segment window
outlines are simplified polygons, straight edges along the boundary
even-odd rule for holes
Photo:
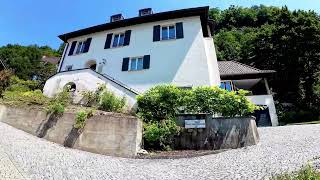
[[[129,64],[130,62],[129,67],[129,71],[138,71],[143,69],[143,57],[134,57],[136,58],[131,58]]]
[[[121,34],[116,34],[114,35],[112,47],[119,47],[124,45],[125,34],[123,33],[119,33]]]
[[[233,91],[233,86],[232,81],[222,81],[220,85],[220,88],[223,89],[227,90],[228,91]]]
[[[162,26],[161,29],[161,40],[177,39],[176,38],[176,29],[175,25],[171,25],[167,26]]]
[[[79,41],[77,45],[77,46],[75,54],[77,54],[84,53],[85,43],[86,45],[85,41]]]
[[[65,71],[71,71],[73,66],[71,65],[67,65],[65,69],[67,70]]]

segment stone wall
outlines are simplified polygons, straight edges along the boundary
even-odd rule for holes
[[[186,126],[185,125],[185,120],[205,119],[206,127],[202,129],[188,129],[182,128],[182,132],[175,139],[175,145],[174,143],[176,149],[194,149],[198,150],[209,149],[230,149],[243,147],[257,144],[259,141],[259,135],[257,130],[256,123],[254,117],[246,117],[224,118],[214,118],[210,115],[194,115],[190,114],[188,115],[181,115],[178,117],[177,124],[182,127]]]
[[[60,117],[53,116],[48,115],[42,110],[34,108],[17,108],[0,105],[0,121],[39,137],[69,147],[107,155],[112,155],[126,157],[134,157],[140,149],[142,140],[142,122],[135,117],[117,113],[107,113],[94,115],[94,116],[87,120],[84,129],[76,129],[73,127],[75,120],[75,112],[66,112]]]

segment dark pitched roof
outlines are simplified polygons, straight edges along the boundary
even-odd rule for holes
[[[276,72],[273,70],[261,70],[244,64],[234,61],[218,61],[218,65],[220,74],[220,78],[223,80],[230,79],[246,79],[259,78],[266,77]]]
[[[170,19],[195,16],[200,16],[202,27],[203,33],[205,37],[209,37],[207,26],[208,24],[210,27],[210,31],[213,32],[213,22],[212,20],[208,20],[208,16],[209,6],[204,6],[206,7],[201,7],[185,9],[178,10],[158,13],[140,17],[136,17],[122,20],[114,22],[106,23],[79,30],[60,35],[58,37],[65,42],[69,39],[72,38],[97,32],[114,29],[122,27],[131,26],[133,25],[146,23],[153,22]]]

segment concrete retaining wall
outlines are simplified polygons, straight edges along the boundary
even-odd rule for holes
[[[256,125],[254,117],[248,117],[226,118],[214,118],[210,115],[182,115],[178,117],[177,124],[182,127],[186,126],[185,125],[185,120],[205,119],[206,127],[202,129],[188,129],[182,128],[183,130],[180,135],[175,138],[175,148],[178,149],[198,149],[196,150],[205,149],[230,149],[243,147],[257,144],[259,141],[259,136]]]
[[[106,113],[102,115],[95,115],[87,120],[85,128],[80,130],[73,128],[75,120],[75,114],[71,112],[65,112],[62,117],[47,116],[45,112],[39,109],[27,109],[8,107],[0,104],[0,121],[39,137],[42,137],[50,141],[61,144],[65,146],[96,153],[126,157],[132,157],[136,155],[138,150],[140,150],[142,139],[142,122],[135,117],[116,113]]]

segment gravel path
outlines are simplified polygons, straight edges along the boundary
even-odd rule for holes
[[[217,154],[200,157],[185,159],[176,159],[172,160],[168,159],[159,160],[129,159],[106,156],[65,148],[53,143],[40,139],[0,122],[0,179],[33,179],[31,180],[43,179],[129,179],[194,179],[263,179],[273,174],[283,172],[296,170],[303,165],[314,158],[320,156],[320,125],[308,125],[265,128],[259,129],[261,141],[258,145],[240,149],[232,150]]]

